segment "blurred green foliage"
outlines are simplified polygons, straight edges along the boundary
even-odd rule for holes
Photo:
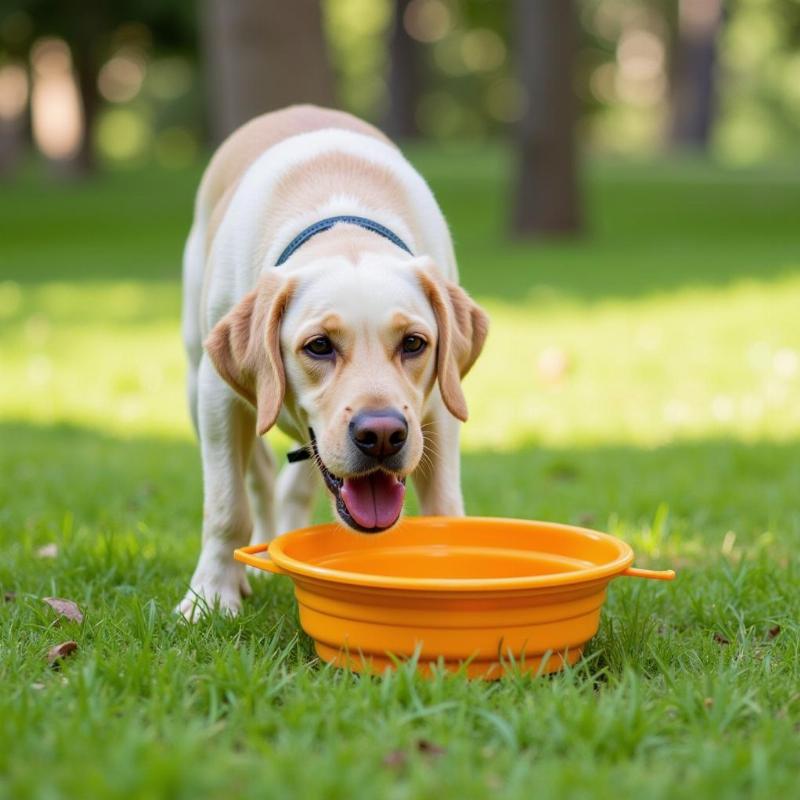
[[[670,89],[678,25],[678,0],[585,0],[578,2],[580,37],[574,84],[583,109],[583,135],[588,148],[624,154],[650,155],[663,147],[670,114]],[[416,115],[423,134],[436,138],[478,138],[504,132],[517,118],[527,100],[514,76],[512,3],[486,0],[416,0],[407,14],[407,27],[422,40],[425,86]],[[795,153],[800,135],[800,4],[795,0],[737,0],[726,4],[725,17],[718,40],[718,69],[719,113],[712,142],[712,154],[730,163],[745,163]],[[341,98],[346,107],[369,118],[379,119],[386,97],[387,50],[384,43],[391,23],[392,0],[324,0],[331,46],[340,81]]]
[[[715,138],[715,146],[720,155],[736,162],[750,162],[779,154],[796,153],[800,130],[800,3],[795,0],[740,0],[732,6],[730,18],[722,35],[721,47],[722,65],[721,112]]]
[[[53,35],[77,41],[88,20],[95,17],[94,56],[103,64],[122,52],[143,65],[143,78],[134,91],[106,101],[95,123],[97,147],[108,161],[137,165],[154,158],[165,165],[179,166],[194,158],[204,137],[203,84],[198,52],[198,5],[187,3],[164,3],[148,0],[84,4],[78,14],[72,5],[48,0],[11,0],[0,13],[0,63],[24,60],[37,37]],[[671,89],[678,32],[679,0],[581,0],[577,4],[581,32],[574,85],[583,110],[581,134],[587,149],[630,155],[649,155],[664,148],[669,128]],[[412,0],[405,15],[405,27],[419,43],[423,85],[415,113],[422,136],[443,139],[478,139],[505,133],[521,114],[528,99],[514,75],[513,3],[490,0]],[[795,0],[735,0],[727,2],[718,41],[717,81],[719,108],[711,145],[712,154],[726,162],[742,164],[795,153],[800,132],[800,4]],[[341,106],[380,123],[388,103],[388,36],[393,16],[393,0],[321,0]]]

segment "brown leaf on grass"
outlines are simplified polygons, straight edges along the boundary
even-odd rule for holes
[[[432,757],[438,757],[446,754],[447,750],[443,747],[425,739],[419,739],[416,743],[417,750],[424,755]]]
[[[428,758],[435,758],[446,755],[447,749],[427,739],[417,739],[414,744],[416,751]],[[405,750],[397,749],[386,754],[382,760],[383,765],[387,767],[398,768],[402,768],[406,766],[408,761],[408,754]]]
[[[77,642],[70,640],[51,647],[48,651],[47,656],[47,660],[50,666],[54,668],[58,668],[62,660],[68,657],[77,651],[78,647]]]
[[[729,645],[730,641],[724,635],[720,633],[715,633],[713,638],[715,642],[721,645]]]
[[[40,558],[55,559],[58,555],[58,546],[54,543],[50,543],[41,547],[36,550],[36,556]]]
[[[383,757],[382,762],[384,766],[394,768],[401,768],[405,766],[407,762],[407,754],[402,750],[392,750]]]
[[[12,591],[5,591],[3,594],[3,602],[8,603],[15,602],[16,598],[16,593]]]
[[[776,625],[769,629],[768,634],[768,639],[773,639],[778,636],[781,632],[781,625]]]
[[[51,597],[44,597],[43,601],[56,611],[59,615],[75,622],[81,623],[85,617],[76,603],[67,599]]]

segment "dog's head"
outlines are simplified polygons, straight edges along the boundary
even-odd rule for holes
[[[424,445],[423,419],[426,400],[437,384],[447,410],[460,420],[466,420],[467,409],[460,382],[481,352],[488,328],[488,317],[458,285],[444,279],[429,258],[406,260],[384,254],[364,253],[355,262],[341,257],[319,259],[286,275],[283,270],[266,271],[256,288],[213,328],[205,346],[221,377],[256,407],[259,436],[275,424],[281,411],[296,433],[313,430],[315,457],[340,518],[350,527],[363,532],[378,532],[393,526],[401,514],[407,476],[419,465]]]

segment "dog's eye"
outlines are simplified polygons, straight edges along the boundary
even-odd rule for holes
[[[317,336],[304,345],[304,349],[310,356],[318,358],[324,358],[333,355],[334,351],[333,345],[330,339],[325,336]]]
[[[409,335],[404,338],[402,345],[402,350],[403,354],[414,355],[421,353],[425,349],[427,342],[423,337],[416,335]]]

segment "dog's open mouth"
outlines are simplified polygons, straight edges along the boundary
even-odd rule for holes
[[[401,513],[405,494],[405,479],[379,469],[364,475],[341,478],[333,475],[319,459],[316,459],[326,485],[335,498],[337,511],[347,525],[362,532],[373,533],[386,530],[396,523]]]
[[[313,429],[309,428],[310,444],[286,454],[290,463],[313,458],[320,470],[326,486],[335,498],[337,512],[345,523],[351,528],[366,533],[377,533],[392,527],[397,521],[401,513],[405,494],[405,478],[379,468],[364,474],[342,478],[335,475],[326,467],[319,455]]]

